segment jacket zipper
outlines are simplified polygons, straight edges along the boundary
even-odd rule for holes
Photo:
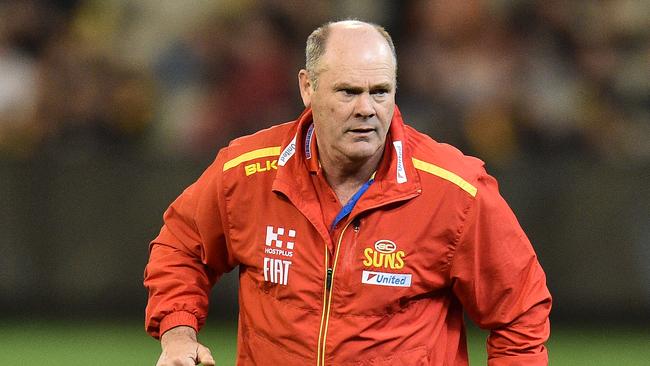
[[[327,243],[325,243],[325,261],[326,273],[323,297],[324,298],[322,315],[319,333],[317,355],[317,366],[325,366],[325,358],[326,352],[325,348],[328,328],[331,304],[333,282],[341,243],[346,230],[353,220],[349,220],[342,230],[337,242],[335,250],[333,266],[330,266],[330,260],[327,247]]]
[[[323,307],[319,333],[317,353],[317,366],[325,366],[326,344],[327,330],[328,330],[332,291],[333,282],[338,258],[338,255],[343,236],[346,230],[355,220],[351,219],[346,224],[341,232],[335,249],[333,266],[330,266],[329,252],[327,243],[325,243],[325,263],[326,273],[323,294]],[[373,206],[365,208],[365,211],[388,204],[412,198],[420,194],[418,193],[412,194]],[[354,225],[355,232],[359,232],[358,223]]]

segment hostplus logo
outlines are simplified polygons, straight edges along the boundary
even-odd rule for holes
[[[264,280],[268,282],[287,285],[290,267],[292,263],[290,260],[275,257],[279,256],[286,258],[292,258],[295,244],[296,231],[292,229],[286,229],[282,227],[276,228],[272,226],[266,226],[265,246],[264,251],[265,255],[263,265]]]
[[[293,257],[294,242],[296,235],[296,231],[291,229],[287,230],[283,227],[275,228],[272,226],[267,226],[266,229],[265,250],[265,254],[272,254],[287,257]],[[286,240],[281,240],[282,238]]]

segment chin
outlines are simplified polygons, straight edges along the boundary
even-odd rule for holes
[[[377,148],[373,146],[374,147],[368,147],[349,150],[347,156],[352,160],[357,160],[355,161],[368,159],[372,157],[376,154],[378,150]]]

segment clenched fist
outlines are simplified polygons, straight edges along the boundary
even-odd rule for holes
[[[194,366],[200,364],[207,366],[214,366],[215,362],[209,349],[198,342],[196,332],[192,327],[184,326],[180,326],[171,329],[164,333],[161,338],[161,342],[162,352],[156,366]]]

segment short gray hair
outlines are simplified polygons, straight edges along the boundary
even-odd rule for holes
[[[305,69],[306,69],[315,89],[316,89],[318,80],[318,71],[317,69],[321,59],[324,54],[326,49],[326,45],[332,25],[342,21],[338,21],[334,22],[329,22],[319,27],[312,32],[307,39],[305,52],[306,58]],[[395,48],[393,41],[389,33],[380,25],[355,19],[347,19],[343,21],[347,21],[357,22],[360,24],[366,24],[371,26],[381,34],[387,42],[391,50],[395,63],[395,67],[397,70],[397,60]]]

